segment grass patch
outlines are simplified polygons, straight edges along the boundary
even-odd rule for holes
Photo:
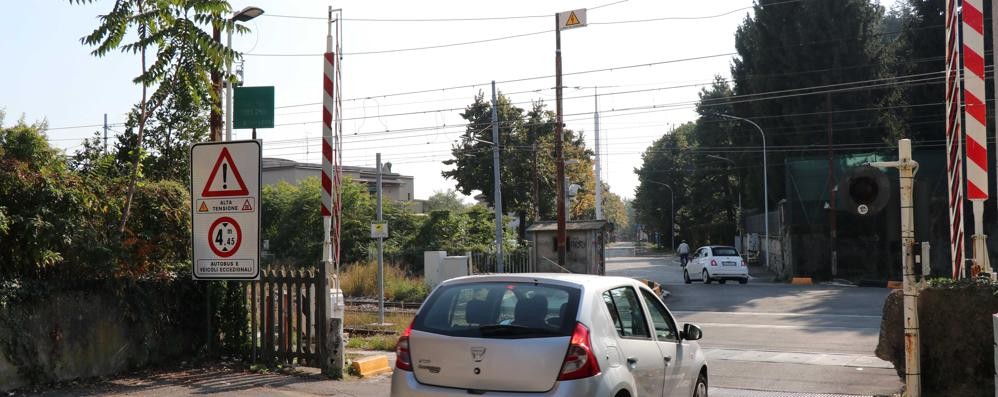
[[[374,335],[376,336],[356,337],[351,337],[348,341],[346,347],[356,349],[382,351],[394,351],[399,337],[398,335]]]
[[[425,299],[429,292],[428,288],[422,278],[412,277],[407,277],[404,271],[397,267],[386,264],[384,271],[385,293],[385,300],[412,302],[420,302]],[[340,285],[345,296],[352,297],[377,297],[378,292],[377,277],[377,264],[373,262],[363,262],[347,265],[341,273]]]
[[[392,324],[385,326],[372,325],[378,321],[378,314],[374,312],[347,311],[344,316],[344,327],[349,328],[386,331],[392,333],[361,336],[357,335],[351,335],[345,347],[365,350],[394,351],[398,339],[411,322],[415,314],[410,312],[385,312],[385,322]]]

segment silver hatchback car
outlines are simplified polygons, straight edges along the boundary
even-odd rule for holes
[[[469,395],[502,396],[684,396],[707,397],[707,363],[698,343],[702,333],[696,325],[686,324],[680,331],[668,309],[647,286],[631,278],[557,274],[511,274],[461,277],[443,282],[431,293],[397,344],[397,358],[391,386],[391,396],[465,396]]]

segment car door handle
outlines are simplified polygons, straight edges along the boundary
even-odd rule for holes
[[[627,357],[627,359],[626,360],[629,365],[633,365],[637,363],[638,361],[639,360],[635,357]]]
[[[671,362],[672,358],[671,356],[666,356],[662,358],[667,366],[670,362]]]

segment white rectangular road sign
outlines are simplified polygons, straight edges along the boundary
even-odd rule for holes
[[[259,278],[260,238],[260,216],[259,203],[261,183],[261,147],[259,141],[231,141],[195,144],[191,149],[193,278],[199,280],[250,280]]]
[[[558,23],[558,30],[562,30],[581,27],[585,27],[587,25],[586,10],[585,8],[569,11],[557,13]]]
[[[388,231],[388,224],[385,222],[373,222],[371,225],[371,238],[389,238]]]

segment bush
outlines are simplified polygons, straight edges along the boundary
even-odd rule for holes
[[[428,295],[429,291],[422,278],[407,277],[404,271],[394,266],[386,265],[384,271],[385,299],[410,302],[420,302]],[[349,264],[341,274],[340,286],[345,296],[352,297],[377,297],[378,292],[377,277],[377,264],[373,262]]]
[[[941,279],[930,281],[929,287],[923,290],[919,299],[919,308],[922,387],[924,396],[991,396],[994,392],[994,354],[992,313],[998,312],[998,284],[985,280],[960,280]],[[905,373],[902,290],[891,292],[885,303],[879,343],[876,350],[877,356],[893,363],[900,377]]]

